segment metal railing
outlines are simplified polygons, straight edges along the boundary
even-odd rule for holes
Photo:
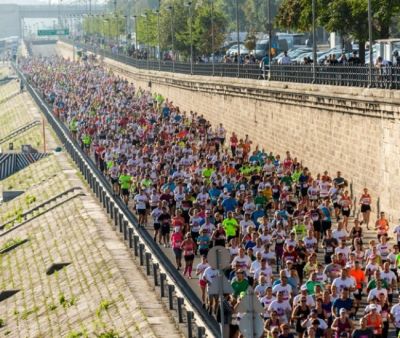
[[[210,63],[194,63],[192,71],[189,62],[179,62],[139,59],[134,58],[122,52],[114,53],[109,49],[105,49],[87,44],[66,39],[61,41],[72,44],[85,51],[89,51],[98,55],[112,59],[140,69],[145,69],[155,71],[172,72],[193,75],[232,77],[264,80],[269,79],[273,81],[316,84],[321,85],[327,85],[371,88],[400,89],[400,65],[392,65],[382,66],[381,68],[373,67],[370,74],[370,69],[368,65],[353,65],[347,64],[325,65],[317,65],[315,68],[312,64],[308,65],[291,64],[289,65],[271,64],[271,66],[262,67],[258,64],[240,64],[239,66],[235,63],[215,63],[214,66]]]
[[[187,330],[187,336],[191,338],[219,337],[219,327],[216,321],[203,307],[199,298],[173,264],[162,251],[147,230],[138,226],[137,219],[120,198],[114,195],[110,184],[89,156],[85,154],[76,141],[72,139],[67,127],[52,114],[50,106],[45,102],[43,98],[29,83],[25,77],[14,64],[15,70],[19,77],[26,85],[27,90],[36,102],[67,151],[83,175],[89,186],[112,220],[116,230],[122,234],[124,241],[138,259],[141,266],[145,267],[146,275],[153,280],[155,287],[159,288],[161,298],[168,297],[169,309],[176,311],[178,324],[185,323]]]

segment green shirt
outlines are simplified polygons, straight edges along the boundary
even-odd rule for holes
[[[322,283],[317,281],[312,281],[310,280],[306,282],[307,291],[308,295],[314,295],[315,286],[318,285],[322,288],[320,289],[324,289],[324,287]]]
[[[238,223],[236,219],[232,218],[231,219],[227,218],[226,217],[222,223],[225,230],[227,236],[235,236],[236,234],[236,230],[238,227]]]
[[[122,189],[129,189],[131,184],[132,177],[129,175],[122,174],[119,178],[119,182],[121,186]]]
[[[367,286],[368,291],[369,290],[373,290],[372,289],[376,288],[376,281],[375,279],[371,279]],[[382,284],[382,288],[387,289],[388,287],[387,283],[385,279],[381,279]]]
[[[297,238],[301,238],[302,239],[307,233],[307,229],[305,225],[303,224],[298,224],[294,226],[293,229],[295,233]]]
[[[238,280],[234,280],[231,285],[234,291],[233,294],[236,299],[242,292],[246,292],[249,286],[248,280],[247,279],[243,279],[240,283]]]

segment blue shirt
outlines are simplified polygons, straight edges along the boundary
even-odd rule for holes
[[[226,213],[230,211],[234,211],[237,206],[237,200],[231,197],[226,199],[222,202],[222,205]]]

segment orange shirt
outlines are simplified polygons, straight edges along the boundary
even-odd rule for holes
[[[363,284],[365,280],[365,274],[363,270],[359,269],[358,270],[353,268],[349,271],[350,275],[350,276],[354,278],[356,282],[356,287],[357,289],[361,289]]]
[[[367,327],[368,327],[372,328],[374,335],[380,335],[382,332],[382,319],[380,315],[378,314],[373,315],[375,316],[369,315],[366,316],[367,323]]]

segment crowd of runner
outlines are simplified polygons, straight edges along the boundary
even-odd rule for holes
[[[332,177],[329,172],[313,173],[288,151],[282,157],[253,144],[249,136],[242,137],[233,133],[228,135],[222,124],[213,126],[199,113],[182,111],[160,95],[144,91],[93,62],[76,62],[55,57],[25,59],[20,65],[31,82],[53,106],[54,114],[67,124],[72,134],[111,182],[113,189],[138,216],[139,226],[154,228],[154,240],[173,251],[177,267],[188,279],[198,277],[204,308],[219,318],[218,298],[209,292],[218,272],[207,264],[207,253],[212,246],[225,246],[231,253],[231,268],[224,271],[234,291],[224,297],[225,321],[230,327],[230,337],[239,337],[238,324],[242,315],[235,310],[251,286],[264,309],[265,337],[388,337],[390,328],[400,331],[400,305],[398,301],[398,278],[400,226],[394,228],[394,233],[389,233],[389,222],[383,211],[375,223],[370,219],[372,199],[366,187],[355,200],[350,196],[347,180],[338,172]],[[375,235],[366,243],[365,233],[369,228]],[[397,240],[394,245],[387,243],[391,235]]]

